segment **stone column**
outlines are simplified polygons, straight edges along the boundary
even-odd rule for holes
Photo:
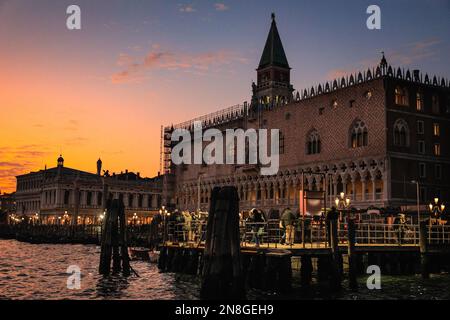
[[[299,191],[297,189],[298,183],[296,179],[293,183],[294,197],[294,204],[296,207],[299,203],[299,198],[298,200],[299,195]]]
[[[279,185],[279,196],[280,202],[278,203],[284,204],[285,199],[285,195],[284,192],[285,188],[284,181],[281,181]]]
[[[376,201],[376,176],[372,176],[372,189],[373,187],[372,194],[372,200],[375,201]]]
[[[383,189],[382,187],[383,193],[382,198],[385,203],[387,203],[388,199],[388,195],[389,195],[388,189],[389,187],[387,174],[384,172],[382,175]]]
[[[149,202],[149,196],[148,194],[144,194],[143,199],[143,206],[144,208],[148,208],[150,207]]]
[[[261,206],[264,206],[265,205],[266,195],[266,187],[265,183],[262,183],[260,188],[261,198]]]
[[[56,205],[59,207],[61,204],[61,190],[58,184],[56,187]]]
[[[356,180],[355,182],[356,178],[353,176],[351,177],[352,193],[352,198],[351,196],[352,201],[355,201],[356,199],[356,195],[355,184]]]
[[[364,176],[365,177],[361,177],[362,189],[362,200],[363,202],[366,201],[366,177]]]

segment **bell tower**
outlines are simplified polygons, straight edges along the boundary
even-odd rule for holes
[[[278,103],[282,101],[289,101],[291,98],[294,90],[292,85],[290,83],[290,71],[291,69],[287,60],[280,36],[278,31],[274,13],[271,15],[272,21],[270,29],[258,68],[256,69],[257,73],[257,85],[253,84],[253,101],[257,101],[264,104],[273,102]]]

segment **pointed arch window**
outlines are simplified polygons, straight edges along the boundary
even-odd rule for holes
[[[351,128],[350,133],[350,146],[351,148],[355,148],[364,147],[368,145],[368,130],[366,125],[363,121],[357,120],[353,125]]]
[[[419,111],[423,111],[424,109],[424,96],[422,92],[417,92],[416,95],[416,110]]]
[[[406,88],[396,87],[395,90],[395,104],[397,105],[408,106],[408,93]]]
[[[403,119],[398,119],[394,124],[394,145],[397,146],[404,147],[408,147],[410,142],[409,135],[410,135],[409,128],[406,121]]]
[[[321,142],[319,133],[315,130],[313,130],[308,134],[307,139],[306,151],[308,155],[319,154],[321,151]]]

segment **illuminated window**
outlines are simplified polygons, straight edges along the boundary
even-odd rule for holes
[[[439,135],[440,137],[440,127],[439,123],[434,123],[433,126],[433,130],[434,136],[438,137]]]
[[[395,90],[395,104],[397,105],[408,106],[408,98],[407,100],[408,95],[407,90],[403,88],[397,87]]]
[[[435,143],[434,146],[434,155],[436,156],[440,156],[441,154],[441,150],[440,145],[439,143]]]
[[[416,98],[416,107],[417,111],[423,111],[424,107],[424,98],[422,93],[418,92],[417,91]]]
[[[351,129],[350,143],[350,147],[352,148],[356,148],[363,147],[368,145],[368,130],[364,122],[357,120],[359,121],[356,121]]]
[[[332,103],[331,104],[333,108],[337,108],[338,107],[338,103],[337,100],[332,100]]]

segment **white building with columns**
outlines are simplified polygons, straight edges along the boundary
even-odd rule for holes
[[[123,199],[126,211],[129,222],[141,224],[150,222],[154,214],[158,213],[161,203],[162,182],[160,178],[142,178],[139,173],[125,172],[110,175],[108,171],[101,174],[102,163],[100,158],[97,162],[97,174],[65,167],[63,158],[59,157],[56,167],[22,175],[16,177],[17,181],[16,199],[18,216],[26,216],[32,219],[39,219],[41,223],[60,224],[71,222],[74,214],[79,224],[90,224],[99,222],[104,211],[106,199]]]

